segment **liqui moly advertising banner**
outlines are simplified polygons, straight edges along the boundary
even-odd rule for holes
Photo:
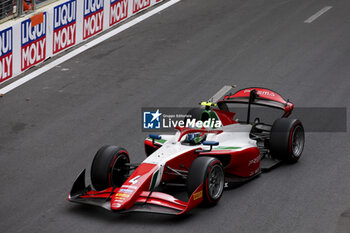
[[[71,0],[55,7],[54,6],[53,15],[53,54],[57,53],[76,44],[76,24],[77,0]]]
[[[84,0],[84,6],[83,10],[84,14],[83,25],[83,38],[84,40],[102,31],[103,29],[103,20],[104,10],[103,12],[104,4],[104,0]]]
[[[128,16],[128,0],[110,0],[110,14],[109,25],[111,26],[127,18]]]
[[[42,8],[38,8],[22,17],[14,19],[0,25],[0,84],[20,74],[45,60],[79,44],[101,32],[115,26],[119,23],[162,1],[163,0],[62,0],[55,1]]]
[[[31,18],[26,20],[21,23],[21,72],[43,61],[46,57],[46,23],[47,25],[46,13],[43,13],[42,21],[34,26],[33,27]]]
[[[13,47],[13,31],[12,27],[11,27],[4,30],[0,31],[0,83],[12,77],[13,73],[12,68],[13,70],[13,53],[12,55]]]

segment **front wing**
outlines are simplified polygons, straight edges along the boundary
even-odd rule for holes
[[[185,213],[199,205],[203,200],[203,184],[201,184],[194,192],[191,196],[187,202],[182,201],[170,195],[161,192],[143,191],[140,194],[133,205],[128,209],[118,210],[117,212],[123,213],[132,212],[144,212],[165,214],[176,215],[180,215]],[[102,191],[98,191],[92,190],[91,186],[85,186],[85,168],[80,174],[74,183],[70,193],[68,196],[69,201],[78,203],[91,205],[98,206],[111,211],[115,211],[111,207],[111,199],[120,189],[111,187],[107,189]]]

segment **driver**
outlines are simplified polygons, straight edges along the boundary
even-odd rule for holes
[[[196,145],[201,144],[202,141],[205,141],[206,137],[206,134],[204,133],[189,133],[191,134],[187,134],[186,137],[185,142],[187,142],[191,145]]]

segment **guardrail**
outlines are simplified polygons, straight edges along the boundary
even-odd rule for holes
[[[32,12],[37,9],[53,2],[58,1],[56,0],[1,0],[0,3],[0,23],[2,23],[10,19],[22,16],[23,15]]]

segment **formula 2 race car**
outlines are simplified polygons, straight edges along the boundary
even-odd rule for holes
[[[217,204],[223,193],[224,188],[247,182],[261,173],[270,169],[283,162],[290,163],[296,163],[301,156],[304,146],[304,129],[300,120],[287,118],[293,110],[293,104],[285,100],[276,92],[262,88],[248,88],[240,90],[233,94],[227,94],[232,87],[225,86],[207,102],[202,102],[203,107],[190,110],[186,120],[221,121],[221,126],[217,128],[200,128],[176,127],[177,132],[173,135],[161,135],[151,134],[145,141],[145,150],[147,157],[141,164],[131,164],[128,152],[120,146],[105,146],[98,150],[92,163],[91,170],[91,185],[85,186],[85,169],[77,178],[68,196],[68,201],[98,206],[116,212],[146,212],[179,215],[185,213],[202,203],[211,206]],[[250,117],[251,105],[260,105],[283,110],[284,114],[272,124],[261,123],[258,118],[251,122]],[[187,202],[158,190],[158,187],[173,186],[187,190],[189,198]],[[234,119],[235,113],[229,111],[229,106],[234,103],[243,103],[248,105],[247,119],[243,122]]]

